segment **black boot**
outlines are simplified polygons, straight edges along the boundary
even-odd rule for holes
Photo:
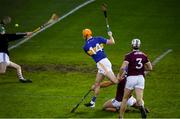
[[[141,105],[139,109],[140,109],[142,119],[146,119],[147,115],[145,108],[142,106]]]
[[[20,79],[18,80],[22,83],[32,83],[32,80],[28,79]]]

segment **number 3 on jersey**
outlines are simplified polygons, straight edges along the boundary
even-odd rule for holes
[[[143,66],[142,62],[142,58],[136,58],[137,64],[136,69],[141,69]]]
[[[90,47],[87,53],[91,56],[92,55],[96,54],[98,51],[102,51],[103,47],[103,43],[102,45],[96,44],[96,46],[94,47]]]

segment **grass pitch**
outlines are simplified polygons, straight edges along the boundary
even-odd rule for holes
[[[0,117],[4,117],[8,118],[13,117],[49,117],[54,118],[58,117],[73,118],[81,118],[85,117],[92,118],[117,118],[118,113],[108,113],[101,110],[103,103],[109,99],[114,97],[116,86],[103,89],[97,99],[96,108],[92,110],[80,105],[76,113],[71,114],[70,112],[73,106],[78,102],[91,86],[95,79],[96,67],[94,62],[83,52],[82,47],[84,43],[81,34],[81,30],[88,27],[94,31],[94,35],[100,35],[107,37],[104,17],[99,7],[105,0],[98,0],[93,3],[81,9],[50,28],[39,34],[24,44],[10,52],[11,56],[11,60],[23,66],[25,77],[33,79],[33,84],[22,84],[17,81],[15,73],[12,69],[8,69],[6,75],[0,75]],[[117,73],[120,65],[123,60],[124,54],[130,51],[130,41],[134,38],[140,38],[142,42],[142,50],[146,52],[152,61],[162,53],[168,49],[173,49],[173,52],[169,54],[156,65],[153,70],[146,78],[146,86],[144,95],[145,105],[151,110],[147,117],[156,118],[180,118],[180,91],[180,61],[180,48],[179,44],[180,30],[179,31],[180,21],[179,9],[180,2],[177,0],[155,0],[147,1],[143,0],[129,1],[123,0],[119,1],[115,0],[107,0],[108,8],[108,13],[109,23],[113,32],[117,44],[113,46],[106,46],[105,50],[109,58],[113,65],[113,70]],[[32,0],[28,1],[18,0],[13,4],[11,0],[1,1],[0,11],[4,11],[0,16],[9,15],[13,17],[14,21],[9,25],[7,29],[12,32],[19,31],[30,31],[47,21],[53,12],[55,12],[62,15],[73,8],[86,0],[55,0],[51,1],[37,0],[39,1]],[[125,114],[125,117],[140,117],[139,112],[131,108],[132,111]],[[18,28],[13,27],[16,22],[20,25]],[[84,103],[90,101],[91,95],[87,98]]]

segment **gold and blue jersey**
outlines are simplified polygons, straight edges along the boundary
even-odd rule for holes
[[[106,39],[102,37],[93,37],[89,39],[88,39],[85,44],[83,48],[86,53],[93,58],[93,59],[96,63],[100,61],[102,59],[107,57],[104,51],[104,49],[103,45],[107,43],[107,39]]]

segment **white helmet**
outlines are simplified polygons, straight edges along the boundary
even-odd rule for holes
[[[141,44],[141,43],[140,39],[133,39],[131,43],[131,44],[134,49],[139,49],[139,48]]]

